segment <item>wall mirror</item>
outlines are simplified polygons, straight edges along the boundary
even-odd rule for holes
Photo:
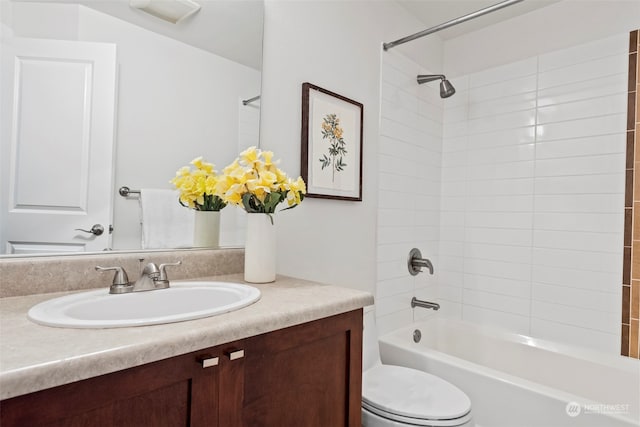
[[[71,0],[39,2],[13,0],[0,2],[2,32],[0,182],[0,256],[20,256],[101,251],[152,249],[141,244],[141,212],[138,189],[173,189],[169,182],[179,168],[201,155],[219,171],[248,146],[258,145],[264,5],[262,1],[197,0],[201,9],[175,25],[130,6],[129,0]],[[220,247],[238,247],[244,243],[242,210],[228,205],[221,214]],[[100,236],[75,229],[91,230],[98,223],[106,230]],[[125,186],[134,191],[127,198],[120,195],[118,190]]]

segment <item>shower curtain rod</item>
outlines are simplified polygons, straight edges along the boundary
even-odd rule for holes
[[[385,51],[396,46],[425,36],[478,17],[523,1],[524,0],[507,0],[471,13],[451,20],[411,35],[388,43],[383,43],[383,47]]]

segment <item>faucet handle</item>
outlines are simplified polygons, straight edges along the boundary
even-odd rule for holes
[[[166,263],[160,264],[159,269],[160,275],[158,279],[158,280],[162,281],[164,280],[168,280],[166,272],[166,267],[169,266],[177,266],[182,264],[181,260],[173,263]]]
[[[114,271],[116,272],[113,279],[113,285],[118,286],[124,285],[128,285],[129,283],[128,277],[126,271],[121,267],[106,267],[96,266],[95,269],[97,271]]]

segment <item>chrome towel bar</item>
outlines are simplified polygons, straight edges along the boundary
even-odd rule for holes
[[[129,187],[125,186],[121,186],[119,190],[119,194],[123,197],[128,197],[132,194],[140,194],[140,190],[131,190]]]

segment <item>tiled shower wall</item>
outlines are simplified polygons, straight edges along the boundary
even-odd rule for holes
[[[638,139],[640,132],[640,98],[638,94],[640,90],[640,80],[637,75],[640,70],[640,59],[638,55],[640,40],[639,31],[633,31],[629,38],[629,55],[627,125],[627,175],[625,201],[624,263],[623,282],[622,323],[622,337],[621,354],[636,358],[640,357],[639,319],[640,315],[640,146]]]
[[[381,333],[409,324],[413,321],[413,311],[410,307],[411,298],[415,296],[422,299],[433,300],[437,298],[436,280],[437,274],[433,276],[423,273],[413,277],[408,272],[406,261],[411,248],[416,247],[438,267],[441,160],[443,103],[437,90],[437,85],[417,85],[416,76],[427,71],[400,54],[390,51],[383,54],[382,65],[381,114],[378,185],[379,191],[377,259],[376,311],[378,328]],[[415,315],[423,316],[428,314],[423,309]]]
[[[459,93],[445,102],[442,174],[442,201],[439,258],[439,288],[441,304],[453,315],[475,323],[495,325],[532,336],[591,347],[613,353],[619,353],[623,229],[628,34],[617,36],[534,57],[452,80]]]

